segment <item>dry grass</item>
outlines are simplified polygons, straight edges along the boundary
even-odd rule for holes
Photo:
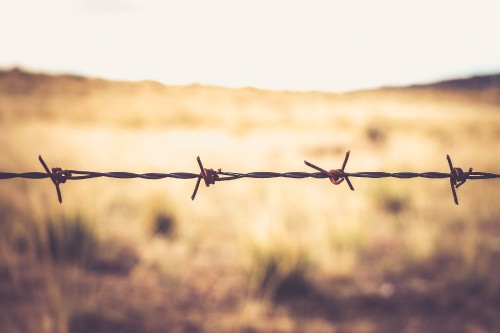
[[[239,180],[201,188],[194,203],[189,200],[195,181],[167,180],[159,181],[98,179],[61,185],[65,204],[60,207],[49,181],[8,180],[0,183],[0,332],[164,332],[269,332],[402,332],[421,331],[488,332],[500,328],[496,312],[500,303],[500,210],[496,201],[500,193],[497,181],[471,181],[459,189],[460,206],[454,206],[447,180],[354,179],[355,193],[343,185],[335,187],[325,180]],[[478,92],[428,90],[387,90],[339,95],[225,89],[205,87],[166,87],[153,83],[116,83],[72,77],[50,77],[4,71],[0,77],[0,171],[29,171],[41,169],[35,157],[40,153],[50,165],[73,169],[146,172],[197,171],[196,156],[200,154],[206,167],[235,171],[308,171],[303,159],[331,168],[339,168],[346,150],[352,150],[348,171],[447,171],[446,154],[450,154],[459,167],[498,172],[500,109],[490,90],[486,99]]]

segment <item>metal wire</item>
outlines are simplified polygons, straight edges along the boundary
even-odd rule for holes
[[[344,172],[350,152],[347,152],[341,169],[335,169],[328,171],[304,160],[304,164],[320,172],[258,172],[240,173],[209,169],[204,168],[200,158],[196,158],[200,169],[200,174],[184,172],[164,173],[103,172],[75,170],[64,170],[60,168],[52,168],[52,172],[48,167],[40,155],[39,160],[46,172],[26,172],[22,173],[6,172],[0,172],[0,180],[20,178],[27,179],[43,179],[50,178],[55,185],[59,201],[62,204],[62,196],[60,190],[60,185],[68,180],[83,180],[97,178],[132,179],[136,178],[154,180],[169,178],[178,179],[198,179],[191,199],[195,198],[202,178],[207,187],[219,181],[230,181],[244,178],[259,179],[279,178],[300,179],[310,178],[321,179],[328,178],[333,184],[338,185],[345,179],[351,190],[355,190],[349,178],[388,178],[409,179],[416,178],[439,179],[450,179],[451,188],[455,203],[458,205],[458,199],[455,189],[464,184],[466,180],[495,179],[500,178],[500,174],[485,172],[474,172],[471,167],[467,173],[460,168],[453,167],[450,156],[447,156],[450,173],[438,172],[377,172]]]
[[[200,174],[182,172],[170,173],[145,173],[141,174],[128,172],[97,172],[87,171],[67,170],[73,175],[68,180],[81,180],[99,178],[131,179],[136,178],[155,180],[168,178],[179,179],[192,179],[199,178]],[[244,178],[262,179],[275,178],[281,178],[302,179],[307,178],[324,179],[329,177],[320,172],[313,173],[303,172],[286,172],[282,173],[274,172],[251,172],[247,173],[227,172],[220,171],[219,175],[223,175],[228,177],[219,177],[218,181],[234,180]],[[451,174],[440,172],[424,172],[420,173],[414,172],[397,172],[393,173],[385,172],[352,172],[354,173],[345,172],[345,176],[357,178],[392,178],[407,179],[416,178],[439,179],[449,178]],[[17,178],[32,179],[44,179],[51,177],[43,172],[28,172],[22,173],[0,172],[0,180]],[[471,172],[468,177],[469,180],[490,179],[500,178],[500,174],[484,172]]]

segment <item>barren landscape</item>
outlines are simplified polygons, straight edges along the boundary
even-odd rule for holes
[[[196,180],[101,179],[70,181],[61,185],[64,201],[60,206],[51,180],[0,180],[0,332],[338,332],[494,332],[500,330],[500,230],[500,180],[470,180],[457,190],[460,206],[454,204],[448,179],[351,179],[356,190],[352,193],[345,182],[336,187],[325,179],[244,179],[217,183],[207,188],[202,184],[194,202],[190,199]],[[237,172],[268,171],[313,171],[302,163],[305,159],[328,170],[340,168],[346,151],[352,151],[345,171],[427,171],[450,172],[445,155],[450,154],[456,167],[500,173],[500,75],[483,76],[410,87],[391,87],[338,94],[314,92],[268,91],[251,88],[233,89],[198,85],[169,87],[156,82],[122,82],[71,75],[51,75],[11,69],[0,71],[0,172],[44,171],[37,158],[41,154],[49,166],[75,170],[149,172],[200,172],[195,157],[200,156],[206,168]]]

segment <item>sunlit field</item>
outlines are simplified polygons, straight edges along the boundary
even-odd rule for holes
[[[492,332],[500,330],[500,180],[470,180],[457,190],[460,206],[454,204],[448,179],[351,179],[355,189],[352,193],[345,182],[336,187],[326,179],[243,179],[201,186],[194,202],[190,198],[197,180],[98,179],[71,181],[61,185],[63,204],[59,204],[51,180],[0,180],[0,332],[454,332]],[[50,76],[14,70],[0,72],[0,172],[44,171],[37,158],[41,154],[49,166],[75,170],[149,172],[200,172],[195,157],[200,156],[205,167],[236,172],[271,171],[315,171],[304,165],[304,159],[328,170],[341,167],[346,151],[352,151],[345,171],[426,171],[449,172],[446,154],[451,156],[455,167],[500,173],[500,82],[498,76],[422,87],[394,88],[340,94],[286,92],[194,86],[164,86],[154,82],[126,83],[70,76]]]

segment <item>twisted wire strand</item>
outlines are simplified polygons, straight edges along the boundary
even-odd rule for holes
[[[97,178],[131,179],[138,178],[143,179],[158,180],[167,178],[180,179],[194,179],[199,178],[200,174],[183,172],[165,173],[145,173],[119,172],[100,172],[73,170],[67,170],[73,175],[67,180],[81,180]],[[223,171],[218,174],[225,176],[218,179],[218,181],[225,181],[245,178],[260,179],[278,178],[301,179],[307,178],[324,179],[330,177],[320,172],[286,172],[282,173],[276,172],[251,172],[245,173],[229,172]],[[375,179],[384,178],[390,178],[407,179],[416,178],[439,179],[449,178],[451,174],[442,172],[396,172],[392,173],[388,172],[345,172],[343,175],[354,178],[371,178]],[[45,179],[50,177],[47,173],[41,172],[26,172],[22,173],[6,172],[0,172],[0,179],[12,179],[16,178],[31,179]],[[467,180],[493,179],[500,178],[500,174],[485,172],[470,172]]]
[[[456,190],[468,180],[493,179],[500,179],[500,174],[472,171],[471,167],[467,173],[460,168],[454,167],[451,158],[447,155],[450,172],[382,172],[376,171],[354,172],[344,172],[350,152],[347,152],[341,169],[335,169],[328,171],[306,161],[303,163],[320,172],[256,172],[240,173],[209,169],[204,168],[199,156],[197,159],[200,170],[200,174],[185,172],[163,173],[137,173],[120,171],[116,172],[104,172],[73,170],[64,170],[60,168],[49,168],[39,155],[39,160],[46,172],[24,172],[20,173],[10,172],[0,172],[0,180],[20,178],[27,179],[43,179],[50,178],[55,186],[60,204],[62,201],[62,195],[59,186],[69,180],[83,180],[97,178],[132,179],[136,178],[154,180],[170,178],[175,179],[197,179],[196,186],[191,197],[193,201],[203,178],[207,187],[214,184],[218,181],[228,181],[246,178],[255,179],[283,178],[294,179],[303,179],[308,178],[323,179],[328,178],[333,184],[338,185],[346,180],[350,189],[355,190],[349,178],[388,178],[409,179],[416,178],[439,179],[449,178],[454,201],[458,206],[458,199]]]

